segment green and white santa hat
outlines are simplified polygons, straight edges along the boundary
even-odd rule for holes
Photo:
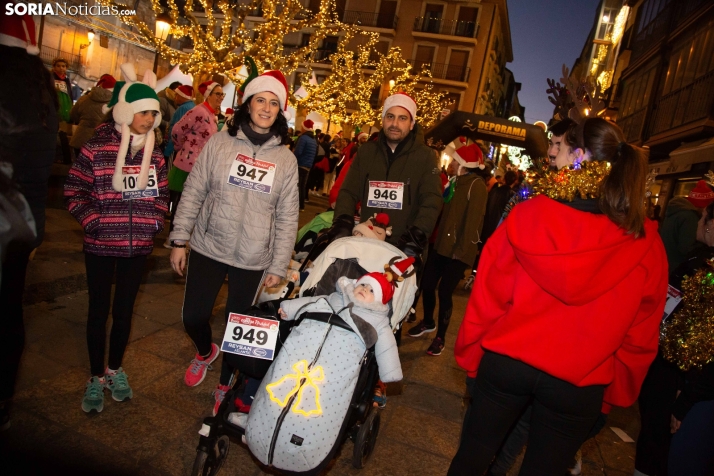
[[[111,109],[114,120],[121,128],[121,140],[116,162],[112,183],[113,188],[117,191],[122,191],[122,170],[124,166],[131,136],[129,125],[133,122],[134,114],[144,111],[158,111],[151,131],[146,134],[141,169],[138,179],[138,187],[141,191],[146,188],[148,183],[150,164],[155,142],[153,130],[161,124],[160,102],[154,88],[156,84],[156,75],[151,71],[147,69],[142,82],[138,82],[133,63],[126,63],[120,66],[124,80],[116,82],[110,102],[102,108],[106,114]]]

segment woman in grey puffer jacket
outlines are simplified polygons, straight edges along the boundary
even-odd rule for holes
[[[266,287],[275,286],[286,273],[297,231],[298,215],[297,161],[291,151],[284,145],[288,143],[286,112],[287,89],[283,75],[277,71],[269,71],[249,82],[245,90],[244,101],[225,130],[212,136],[201,152],[185,184],[181,201],[178,206],[170,239],[172,243],[171,265],[181,276],[187,264],[186,243],[191,239],[190,271],[187,275],[183,311],[184,327],[196,346],[197,352],[185,375],[185,384],[196,387],[202,382],[210,365],[218,356],[219,347],[213,343],[209,321],[216,297],[228,274],[227,318],[230,312],[243,312],[251,305],[264,277]],[[234,370],[223,361],[219,386],[215,391],[214,416],[229,386]]]

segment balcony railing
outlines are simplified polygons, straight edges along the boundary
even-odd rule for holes
[[[55,58],[64,58],[67,62],[67,70],[78,72],[81,65],[81,60],[80,56],[69,53],[52,48],[42,44],[39,55],[44,64],[51,66]]]
[[[397,29],[398,18],[396,15],[379,13],[356,11],[348,11],[350,10],[344,12],[343,23],[367,27],[373,27],[391,29]]]
[[[439,18],[427,17],[417,17],[414,22],[413,31],[418,32],[431,33],[445,35],[473,38],[477,37],[479,28],[477,23],[469,21],[449,20]]]
[[[617,122],[624,134],[627,142],[634,142],[639,141],[642,137],[643,126],[645,122],[647,107],[638,110],[628,116],[618,119]]]
[[[649,132],[650,136],[711,116],[714,103],[714,69],[690,84],[664,96],[657,101],[651,117]]]
[[[411,64],[415,73],[420,73],[424,68],[430,71],[433,78],[464,82],[468,82],[470,72],[470,68],[462,65],[452,65],[440,63],[430,63],[414,60],[410,60],[410,64]]]

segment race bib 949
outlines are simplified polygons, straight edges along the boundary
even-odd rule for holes
[[[275,176],[276,164],[249,157],[242,154],[238,154],[232,164],[229,172],[228,183],[235,186],[263,193],[270,194],[272,189]]]
[[[233,313],[230,313],[223,339],[221,347],[221,351],[267,360],[273,360],[278,336],[279,332],[278,321]]]
[[[400,182],[369,181],[368,196],[367,206],[373,208],[402,209],[403,201],[404,184]]]

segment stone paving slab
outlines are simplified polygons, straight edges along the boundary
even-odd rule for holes
[[[185,280],[172,273],[168,264],[169,251],[162,247],[165,235],[158,237],[136,303],[131,338],[123,361],[134,391],[133,401],[116,403],[107,394],[102,414],[86,415],[79,408],[88,372],[85,330],[87,298],[80,228],[64,209],[48,209],[47,238],[29,266],[25,313],[27,341],[18,382],[11,428],[0,436],[0,472],[4,475],[100,474],[115,475],[188,475],[192,466],[202,419],[210,413],[213,400],[211,393],[218,380],[219,368],[217,364],[199,387],[187,388],[182,377],[195,349],[183,329],[181,313]],[[389,404],[381,414],[381,428],[375,452],[367,467],[360,472],[351,466],[353,444],[348,440],[326,473],[330,475],[444,475],[458,446],[462,418],[466,407],[465,374],[454,361],[453,346],[469,293],[460,287],[454,295],[454,311],[443,354],[437,358],[424,354],[434,334],[414,339],[404,335],[400,352],[405,379],[401,384],[388,386]],[[623,443],[608,427],[617,426],[635,438],[639,430],[637,408],[613,410],[607,428],[583,447],[583,476],[633,474],[634,443]],[[221,474],[255,476],[266,474],[244,445],[234,442]],[[226,285],[215,303],[211,324],[216,342],[223,334]],[[313,197],[300,218],[301,226],[323,209],[324,199]],[[518,464],[510,473],[517,474]]]

